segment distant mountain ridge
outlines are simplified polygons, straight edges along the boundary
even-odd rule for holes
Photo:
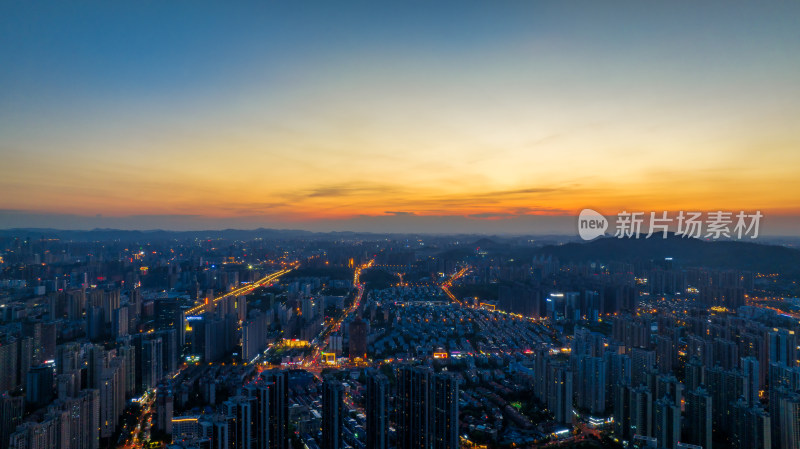
[[[232,229],[192,231],[146,230],[93,229],[89,230],[67,230],[40,228],[17,228],[13,229],[0,230],[0,237],[16,237],[36,239],[45,238],[57,238],[65,240],[86,241],[121,240],[126,241],[146,240],[195,239],[217,239],[221,238],[237,240],[251,240],[256,238],[287,239],[319,236],[334,237],[358,236],[366,233],[344,232],[334,232],[322,233],[300,230],[287,230],[260,228],[251,230]]]
[[[431,233],[401,233],[393,232],[389,233],[350,231],[312,231],[293,229],[281,229],[267,228],[245,229],[201,230],[180,231],[156,229],[148,230],[126,230],[107,228],[97,228],[90,230],[68,230],[49,228],[13,228],[9,229],[0,229],[0,237],[13,237],[37,239],[46,238],[57,238],[65,240],[86,241],[116,240],[133,241],[142,239],[153,240],[186,239],[214,239],[223,238],[228,239],[249,240],[257,238],[276,239],[319,238],[327,239],[334,238],[368,238],[381,239],[386,237],[401,238],[407,238],[413,236],[448,237],[471,239],[483,237],[485,234],[471,234],[455,233],[451,234]],[[564,236],[543,236],[550,237],[556,241],[569,239]],[[492,246],[502,245],[486,238],[486,242],[491,242]],[[513,237],[488,236],[499,239],[505,239]]]
[[[644,262],[672,257],[674,266],[679,267],[700,266],[748,270],[756,272],[800,275],[800,250],[756,241],[708,241],[690,238],[683,238],[670,234],[666,240],[658,237],[633,239],[627,238],[602,237],[588,242],[574,242],[533,247],[515,244],[513,238],[494,235],[466,234],[454,234],[453,237],[468,243],[446,249],[438,255],[447,258],[463,258],[476,254],[476,249],[491,255],[498,255],[523,261],[536,256],[553,256],[564,262]],[[419,234],[378,233],[341,231],[337,232],[321,232],[259,228],[252,230],[231,229],[198,231],[134,230],[103,229],[85,230],[63,230],[39,228],[0,229],[0,237],[41,239],[56,238],[75,241],[122,241],[126,242],[207,239],[252,240],[258,238],[283,240],[304,239],[332,240],[346,238],[376,239],[389,236],[399,238],[423,235]],[[435,234],[430,237],[445,237]]]
[[[666,238],[622,238],[606,237],[583,243],[569,243],[561,245],[551,245],[540,248],[537,253],[551,255],[565,262],[601,261],[638,262],[657,260],[672,257],[675,267],[700,266],[748,270],[765,273],[800,274],[800,250],[780,246],[748,241],[734,241],[726,240],[708,241],[692,238],[683,238],[671,234]]]

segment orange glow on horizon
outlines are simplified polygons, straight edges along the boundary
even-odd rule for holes
[[[624,211],[761,211],[767,217],[789,217],[781,230],[800,233],[800,64],[796,1],[768,7],[756,3],[738,8],[668,1],[644,8],[637,4],[610,9],[596,1],[582,7],[521,1],[500,8],[482,1],[465,8],[431,4],[422,21],[414,4],[391,9],[338,4],[329,11],[307,5],[228,8],[199,4],[187,18],[177,5],[159,4],[164,13],[130,13],[126,4],[64,7],[63,14],[42,15],[37,6],[15,1],[0,16],[9,45],[0,47],[0,228],[22,227],[160,229],[288,228],[314,230],[374,230],[423,230],[531,230],[524,221],[554,222],[588,207],[609,216]],[[131,31],[147,30],[142,38],[130,39]]]

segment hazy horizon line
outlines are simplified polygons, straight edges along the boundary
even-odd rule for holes
[[[278,220],[265,216],[216,217],[193,214],[139,214],[123,216],[114,216],[49,213],[39,213],[15,210],[0,209],[0,230],[31,229],[66,231],[82,231],[105,230],[150,232],[154,231],[175,232],[216,232],[228,230],[245,231],[265,230],[322,233],[346,232],[355,233],[455,235],[460,234],[522,236],[577,236],[577,214],[553,215],[513,215],[487,218],[458,215],[418,215],[411,213],[396,213],[388,215],[360,215],[342,219],[292,220]],[[762,220],[759,235],[774,237],[800,237],[800,215],[773,215],[767,214]],[[616,215],[605,215],[610,218]]]

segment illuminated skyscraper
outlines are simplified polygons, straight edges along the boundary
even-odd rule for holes
[[[9,438],[21,421],[24,413],[24,401],[22,396],[12,396],[5,392],[0,394],[0,449],[8,449]]]
[[[657,439],[660,447],[671,449],[677,449],[677,445],[680,440],[681,432],[681,414],[680,405],[674,403],[670,398],[665,397],[655,402],[654,421],[654,435]]]
[[[350,324],[348,328],[349,342],[349,355],[352,360],[357,357],[360,358],[365,359],[367,355],[367,332],[368,324],[357,315],[355,319]]]
[[[382,374],[374,374],[368,376],[366,386],[366,426],[367,438],[366,443],[367,447],[377,449],[387,449],[389,443],[388,439],[389,423],[389,383],[387,377]]]
[[[554,415],[557,422],[568,425],[572,424],[573,410],[573,373],[567,365],[559,364],[554,364],[549,366],[548,379],[548,394],[547,405],[549,409]]]
[[[262,449],[288,449],[289,429],[288,395],[289,387],[289,372],[280,370],[263,371],[258,381],[259,389],[259,410],[258,421],[268,425],[268,438],[259,437],[258,441]]]
[[[404,365],[398,369],[398,401],[397,418],[398,448],[403,449],[422,448],[445,449],[455,449],[459,448],[458,435],[458,412],[459,390],[457,380],[446,374],[434,375],[430,368]]]
[[[773,439],[771,433],[771,418],[764,410],[757,406],[751,406],[742,398],[731,408],[731,414],[733,422],[733,431],[731,437],[732,446],[737,449],[771,449]]]
[[[687,442],[701,446],[705,449],[712,449],[712,401],[711,397],[706,390],[702,388],[698,389],[686,392],[685,410],[686,414],[685,425],[687,432]]]
[[[433,385],[434,389],[433,396],[432,423],[433,449],[457,449],[460,447],[458,435],[459,399],[459,387],[457,378],[447,374],[439,374],[434,377]]]
[[[346,412],[344,408],[344,388],[341,382],[335,379],[330,378],[323,381],[322,408],[322,449],[340,449],[342,447],[342,438],[344,415]]]

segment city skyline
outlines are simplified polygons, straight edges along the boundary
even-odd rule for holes
[[[800,253],[789,246],[679,240],[668,242],[617,239],[560,245],[514,238],[501,245],[482,238],[474,251],[463,236],[342,235],[338,237],[284,234],[172,235],[137,233],[135,241],[96,231],[94,238],[35,237],[21,230],[0,236],[0,449],[38,449],[43,447],[233,449],[305,447],[309,449],[441,449],[572,448],[757,449],[800,448],[800,304],[797,281]]]
[[[6,62],[0,74],[0,228],[22,227],[156,229],[279,228],[392,232],[574,233],[574,215],[587,206],[612,216],[623,210],[761,210],[765,215],[764,234],[796,234],[800,221],[798,129],[800,125],[800,32],[795,25],[797,4],[693,3],[596,5],[509,2],[501,5],[447,2],[439,4],[286,6],[193,4],[191,11],[179,5],[90,4],[82,5],[3,4],[0,58]]]

